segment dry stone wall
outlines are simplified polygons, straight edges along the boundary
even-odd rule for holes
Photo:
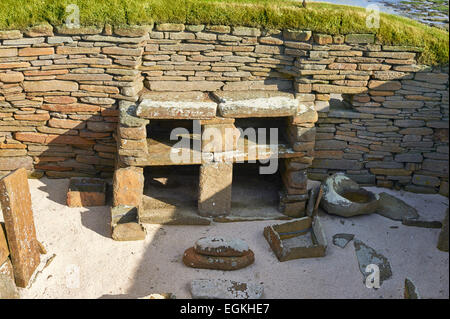
[[[117,149],[115,137],[120,107],[136,104],[142,92],[202,91],[206,92],[268,90],[294,91],[302,104],[314,107],[320,113],[316,127],[315,158],[309,171],[310,178],[320,179],[335,171],[344,171],[361,183],[385,186],[404,186],[413,191],[448,193],[448,68],[432,68],[416,63],[420,48],[382,45],[375,42],[374,35],[358,34],[334,36],[294,30],[270,31],[241,27],[170,24],[160,24],[155,26],[91,27],[72,29],[42,25],[23,31],[0,31],[0,174],[20,167],[52,177],[89,176],[109,177],[113,174]],[[329,106],[334,94],[342,94],[345,102],[339,107]],[[308,136],[308,148],[315,148]]]

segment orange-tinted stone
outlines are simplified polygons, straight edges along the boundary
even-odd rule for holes
[[[142,198],[144,184],[144,180],[143,169],[136,167],[130,167],[126,168],[122,168],[116,169],[114,174],[113,199],[113,206],[125,205],[130,206],[139,206]]]
[[[32,275],[40,261],[39,245],[37,240],[31,204],[31,199],[27,176],[27,172],[23,167],[3,177],[0,181],[0,200],[4,217],[7,236],[14,272],[16,285],[20,287],[26,287]]]
[[[91,178],[71,178],[67,195],[67,205],[70,207],[82,207],[101,206],[105,206],[105,198],[106,186],[105,182],[101,179]]]

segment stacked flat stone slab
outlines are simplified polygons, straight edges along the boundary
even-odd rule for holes
[[[69,29],[64,27],[40,26],[24,33],[16,30],[3,32],[0,41],[0,173],[4,174],[19,167],[42,172],[51,177],[94,176],[107,177],[112,175],[115,168],[114,159],[117,149],[114,138],[120,111],[132,112],[144,86],[152,92],[199,92],[295,91],[302,103],[320,111],[320,119],[316,129],[316,158],[309,176],[320,179],[338,170],[344,170],[354,179],[367,184],[404,187],[411,191],[448,193],[448,116],[448,69],[432,68],[418,64],[419,48],[376,44],[373,34],[353,34],[333,36],[298,30],[268,31],[243,27],[161,24],[154,26],[141,26]],[[119,155],[128,166],[142,164],[146,157],[146,146],[139,134],[143,133],[144,119],[121,120],[119,133],[132,142],[120,146]],[[331,94],[344,94],[350,110],[342,111],[330,109]],[[304,116],[309,118],[317,116],[308,111]]]

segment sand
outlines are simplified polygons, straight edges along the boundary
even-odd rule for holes
[[[42,242],[47,249],[30,288],[19,289],[21,298],[136,298],[155,293],[172,292],[179,298],[190,298],[188,287],[192,279],[215,278],[264,283],[264,298],[402,298],[405,276],[413,281],[423,298],[449,298],[449,254],[438,250],[436,246],[440,230],[405,226],[398,222],[383,217],[376,214],[345,219],[320,212],[328,243],[327,254],[324,258],[301,259],[279,263],[263,236],[263,227],[281,221],[261,221],[230,223],[214,223],[208,226],[175,226],[145,225],[148,233],[145,241],[131,242],[115,242],[110,237],[110,216],[108,206],[88,208],[69,208],[64,204],[69,179],[52,180],[44,178],[39,180],[29,180],[38,239]],[[184,250],[193,245],[197,239],[204,236],[235,236],[246,241],[255,254],[255,263],[247,268],[232,272],[187,268],[181,261]],[[337,233],[350,233],[388,258],[393,272],[392,278],[384,282],[379,290],[366,288],[359,268],[352,241],[343,249],[332,244],[332,236]],[[416,208],[421,215],[442,220],[448,205],[448,198],[438,195],[421,195],[372,187],[367,189],[377,192],[385,191],[402,199]],[[54,256],[50,264],[44,268],[45,262]]]

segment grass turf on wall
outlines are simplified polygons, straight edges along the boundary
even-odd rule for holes
[[[320,3],[309,3],[305,10],[300,3],[286,0],[0,0],[0,30],[21,29],[45,22],[55,25],[63,24],[67,15],[65,11],[66,6],[73,3],[79,5],[81,25],[102,25],[106,23],[114,25],[161,23],[167,22],[174,23],[222,25],[261,27],[268,29],[299,29],[331,34],[366,33],[374,33],[382,44],[419,46],[424,49],[419,62],[430,65],[447,65],[449,57],[449,33],[403,17],[381,13],[380,29],[371,29],[366,26],[366,10],[362,8]]]

